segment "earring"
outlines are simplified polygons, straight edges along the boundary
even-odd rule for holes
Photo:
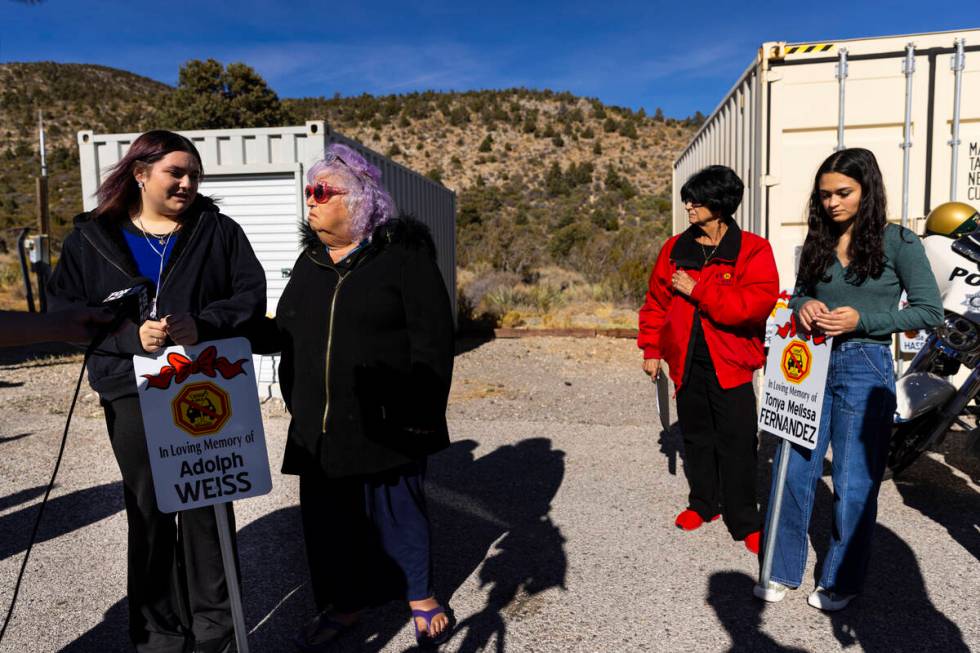
[[[138,187],[141,191],[144,190],[144,183],[140,181],[139,183],[138,181]]]

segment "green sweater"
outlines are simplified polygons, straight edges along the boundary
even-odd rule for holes
[[[808,300],[816,299],[823,302],[831,310],[848,305],[859,312],[860,318],[856,331],[843,337],[853,340],[874,343],[890,343],[892,333],[936,327],[942,323],[944,315],[939,291],[922,243],[912,231],[889,223],[885,228],[884,246],[885,262],[882,274],[877,279],[868,277],[861,285],[845,279],[845,269],[836,258],[827,270],[828,281],[823,281],[810,288],[796,287],[789,307],[797,312]],[[908,306],[900,311],[898,307],[903,289],[907,292]]]

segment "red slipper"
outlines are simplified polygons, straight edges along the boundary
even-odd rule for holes
[[[746,536],[743,541],[746,548],[753,554],[758,555],[760,547],[760,531],[756,531]]]
[[[705,521],[697,512],[690,509],[686,509],[677,516],[674,524],[679,528],[686,531],[691,531],[695,530],[703,525]],[[708,521],[714,521],[720,518],[720,514],[716,514]]]

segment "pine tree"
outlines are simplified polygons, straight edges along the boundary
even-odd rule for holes
[[[263,78],[250,67],[242,63],[233,63],[225,67],[215,59],[187,61],[180,69],[177,87],[163,107],[159,123],[173,129],[206,129],[264,127],[281,125],[288,121],[288,115],[277,96],[268,86]]]

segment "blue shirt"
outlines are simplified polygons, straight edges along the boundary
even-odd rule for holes
[[[151,235],[144,236],[136,227],[130,223],[124,225],[122,231],[128,246],[134,258],[140,275],[150,279],[155,285],[159,285],[161,268],[159,252],[163,252],[164,256],[163,267],[165,267],[172,252],[177,239],[177,233],[171,235],[166,245],[161,245],[158,239]],[[151,242],[146,242],[148,237]]]

